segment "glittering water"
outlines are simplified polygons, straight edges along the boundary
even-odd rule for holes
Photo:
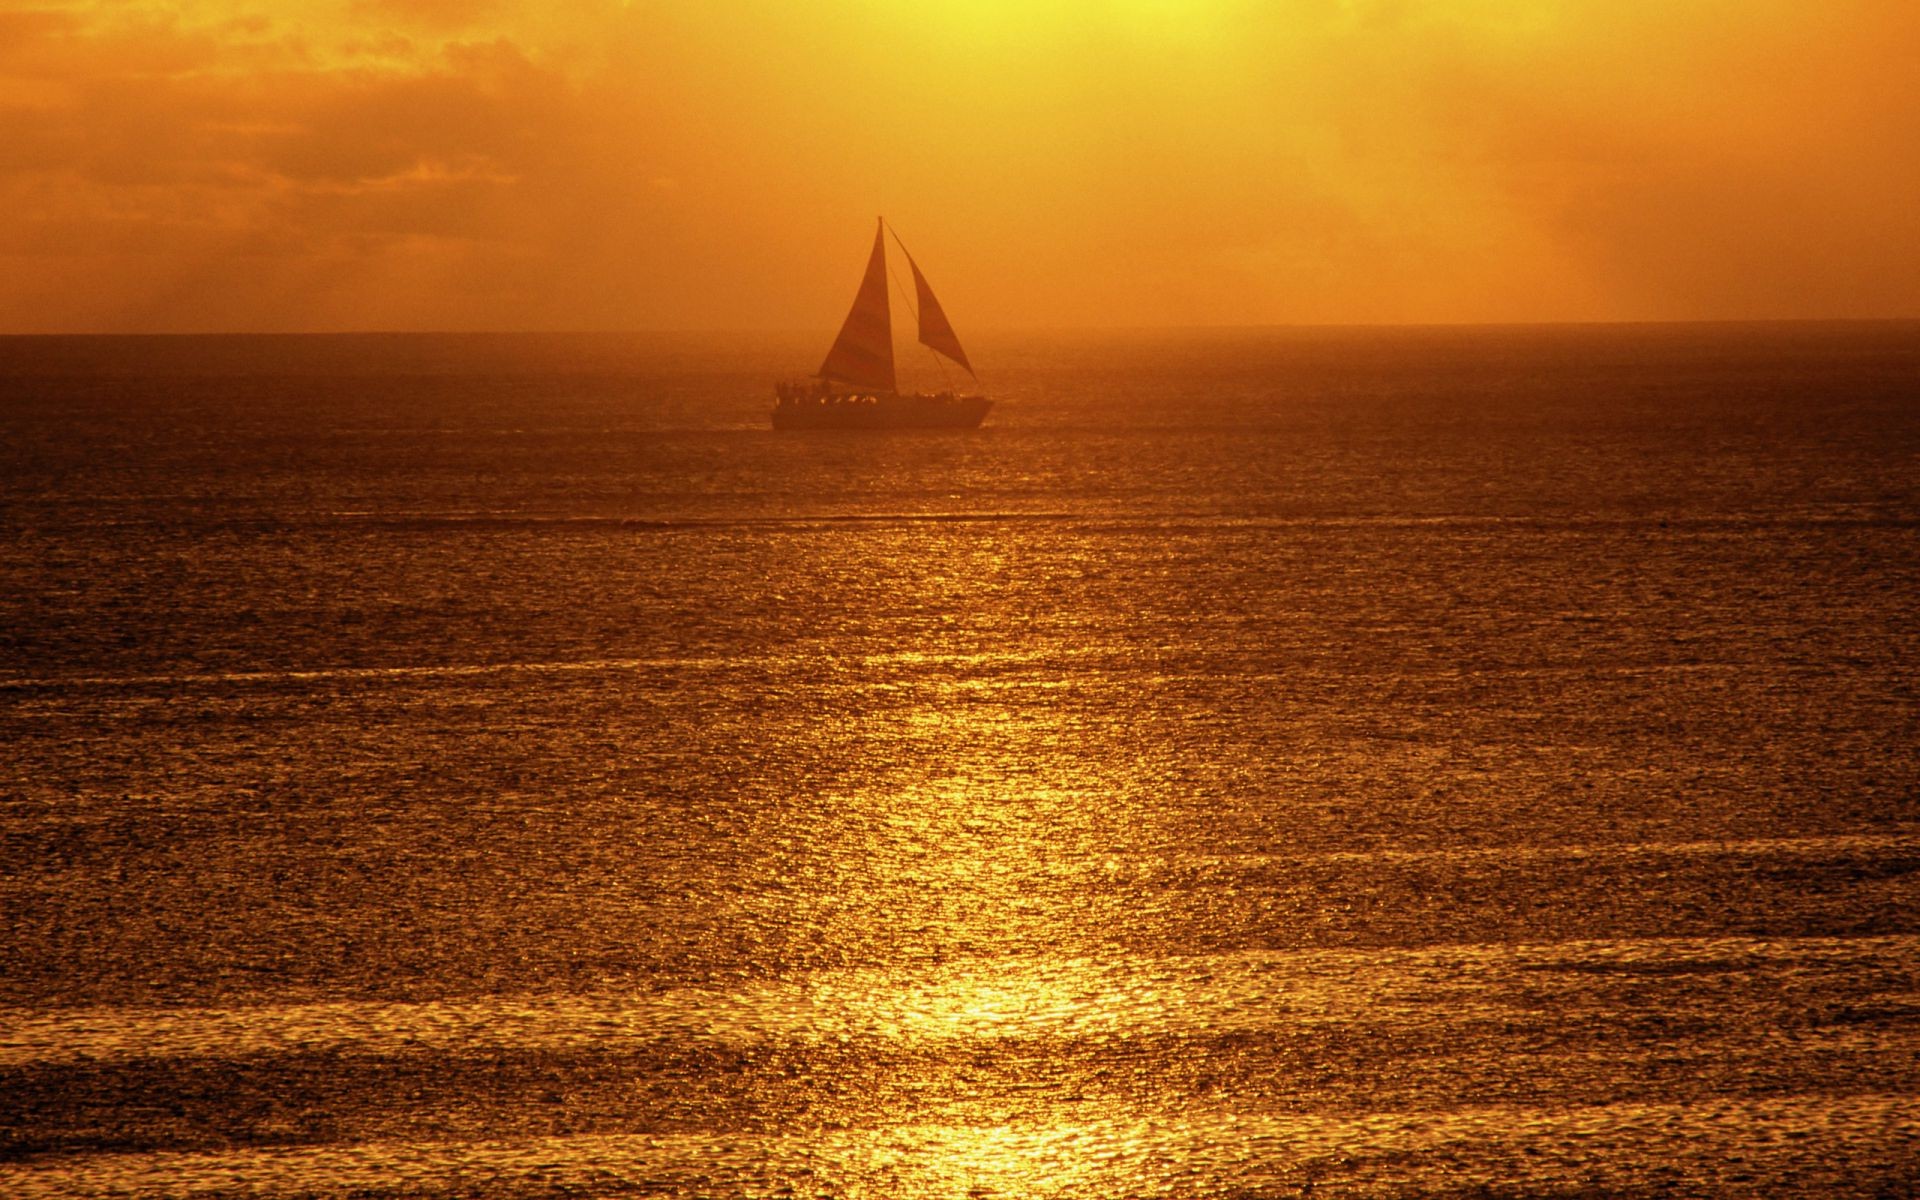
[[[1012,336],[978,348],[1000,406],[975,433],[777,435],[766,428],[767,384],[818,350],[805,338],[0,339],[0,915],[0,1193],[11,1195],[870,1196],[1895,1196],[1920,1182],[1920,325]]]

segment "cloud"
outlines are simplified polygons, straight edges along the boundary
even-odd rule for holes
[[[120,21],[86,24],[70,13],[47,13],[32,22],[3,24],[17,74],[59,80],[59,91],[0,106],[0,203],[11,215],[0,249],[48,280],[84,262],[95,285],[90,324],[128,327],[152,320],[299,326],[330,305],[335,288],[389,286],[395,275],[417,275],[428,244],[510,243],[525,234],[524,201],[515,198],[531,173],[551,174],[551,155],[587,117],[571,84],[503,39],[426,46],[388,38],[377,61],[358,34],[316,49],[303,32],[250,21],[194,26],[174,18],[134,27]],[[0,319],[22,326],[45,309],[45,286],[0,295]],[[216,294],[253,295],[251,310],[211,301]],[[301,284],[297,287],[246,286],[263,273]],[[51,311],[89,307],[69,301]]]

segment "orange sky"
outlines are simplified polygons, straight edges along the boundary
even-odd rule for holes
[[[888,214],[927,270],[961,330],[988,326],[1920,316],[1920,5],[1908,0],[647,0],[91,0],[0,0],[0,332],[836,327],[860,275],[876,212]]]

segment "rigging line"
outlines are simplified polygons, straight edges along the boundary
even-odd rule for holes
[[[912,296],[901,281],[890,256],[883,256],[883,261],[890,277],[898,290],[910,313],[914,316],[917,328],[918,318],[917,306]],[[890,224],[882,216],[881,223],[904,254],[911,258],[910,254]]]
[[[917,305],[900,279],[889,256],[886,260],[887,269],[916,323],[916,340],[919,340],[919,315]],[[948,392],[956,390],[946,358],[922,341],[920,343],[939,369]],[[911,255],[893,226],[882,217],[881,223],[911,264]]]
[[[917,328],[919,318],[916,304],[912,295],[904,286],[889,256],[883,256],[883,262],[888,274],[899,293],[903,302],[915,320]],[[901,248],[904,254],[906,249],[903,244]],[[900,241],[895,233],[895,242]],[[891,226],[887,226],[890,233]]]
[[[894,267],[892,260],[889,256],[885,261],[890,276],[916,322],[916,335],[918,331],[919,314],[915,297],[909,293]],[[893,228],[883,220],[883,223],[904,255],[911,261],[911,256]],[[932,353],[931,347],[928,353]]]
[[[906,254],[909,259],[911,259],[910,251],[905,247],[904,242],[899,236],[896,229],[882,218],[882,223],[888,233],[899,247],[903,254]]]
[[[919,312],[914,298],[899,277],[889,256],[885,260],[887,271],[910,314],[914,317],[916,328],[916,341],[918,341]],[[934,362],[940,371],[948,391],[952,391],[953,387],[947,364],[939,354],[921,342],[922,347]],[[891,226],[887,225],[888,230],[900,246],[903,253],[907,253],[897,234],[893,232]]]
[[[915,320],[917,327],[918,319],[918,312],[912,296],[907,290],[889,260],[886,264],[888,273],[908,310]]]

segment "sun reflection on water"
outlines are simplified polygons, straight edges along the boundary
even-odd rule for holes
[[[899,1131],[892,1139],[883,1134],[868,1145],[863,1175],[885,1181],[870,1194],[923,1197],[1022,1197],[1095,1194],[1126,1179],[1146,1140],[1144,1127],[1134,1131],[1106,1120],[1097,1124],[1062,1123],[1036,1126],[921,1126]]]
[[[873,1029],[906,1052],[886,1067],[885,1085],[918,1099],[893,1130],[848,1131],[850,1155],[872,1158],[862,1175],[888,1181],[874,1196],[1033,1196],[1067,1194],[1116,1179],[1124,1148],[1109,1136],[1116,1114],[1105,1097],[1063,1093],[1046,1044],[1064,1031],[1099,1038],[1122,1032],[1143,999],[1113,996],[1114,979],[1084,954],[1101,936],[1102,913],[1088,902],[1087,871],[1103,872],[1124,837],[1145,822],[1109,743],[1093,753],[1052,689],[1069,686],[1041,664],[1011,664],[987,652],[971,659],[912,664],[911,700],[868,718],[855,736],[880,753],[873,769],[825,806],[836,818],[818,827],[808,853],[822,877],[819,937],[867,968],[840,975],[812,1001],[826,1021]],[[1088,1121],[1108,1130],[1095,1138]]]
[[[859,655],[821,665],[835,682],[829,714],[776,705],[762,751],[809,767],[738,842],[747,861],[720,918],[767,945],[768,974],[739,989],[747,1029],[770,1020],[834,1068],[854,1058],[869,1095],[896,1097],[883,1128],[861,1127],[864,1097],[815,1096],[816,1116],[848,1122],[835,1137],[847,1161],[879,1164],[852,1177],[889,1179],[883,1195],[1046,1195],[1114,1179],[1128,1139],[1114,1140],[1120,1094],[1067,1059],[1138,1036],[1167,1037],[1167,1007],[1184,984],[1129,954],[1128,939],[1156,918],[1148,906],[1126,914],[1114,874],[1172,841],[1156,781],[1168,778],[1166,730],[1152,722],[1152,697],[1113,691],[1086,665],[1145,653],[1062,628],[1048,655],[1031,654],[1035,623],[1081,625],[1102,605],[1128,603],[1091,569],[1074,576],[1078,607],[1052,612],[1004,584],[1021,561],[993,530],[918,527],[874,561],[890,592],[912,597],[912,638],[872,639]]]

